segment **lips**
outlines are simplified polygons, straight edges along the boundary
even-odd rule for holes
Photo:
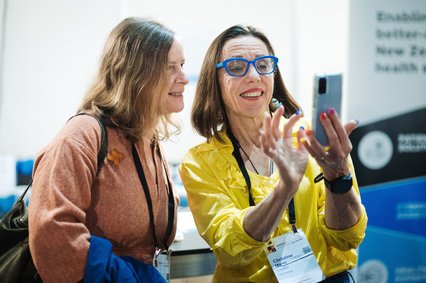
[[[251,92],[246,92],[239,95],[242,97],[250,97],[248,98],[258,97],[262,96],[263,92],[261,91],[255,91]]]
[[[184,94],[181,92],[170,92],[172,93],[168,93],[168,95],[175,96],[180,96]]]
[[[248,89],[241,93],[240,96],[240,97],[247,98],[256,98],[261,96],[265,93],[264,92],[262,88],[255,87],[257,88],[254,88]]]

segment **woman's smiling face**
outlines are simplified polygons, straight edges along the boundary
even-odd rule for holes
[[[219,71],[219,79],[222,96],[228,116],[237,116],[249,118],[262,118],[266,110],[267,112],[272,97],[274,86],[274,73],[267,75],[259,75],[254,66],[250,63],[248,72],[242,77],[232,77],[222,67]],[[251,61],[261,56],[270,55],[264,42],[258,38],[251,36],[241,36],[228,40],[225,44],[222,53],[222,61],[231,58],[243,58]]]
[[[183,94],[185,86],[188,84],[188,79],[183,69],[183,67],[185,60],[182,44],[178,38],[176,38],[168,54],[167,79],[167,84],[168,86],[163,95],[165,98],[165,114],[176,113],[182,111],[184,106]]]

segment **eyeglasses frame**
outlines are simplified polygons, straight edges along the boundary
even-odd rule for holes
[[[256,71],[259,75],[267,75],[271,74],[276,71],[277,65],[279,60],[277,57],[270,55],[266,55],[268,56],[264,56],[258,57],[251,61],[244,58],[235,57],[229,58],[223,61],[216,64],[216,69],[224,68],[227,74],[233,77],[242,77],[246,75],[250,67],[250,63],[251,65],[252,63]],[[248,63],[247,67],[244,73],[240,75],[237,76],[230,73],[227,67],[227,63],[235,60],[240,61],[244,61]],[[274,61],[274,67],[272,71],[267,73],[260,73],[257,69],[255,63],[258,61],[266,58],[271,59]]]

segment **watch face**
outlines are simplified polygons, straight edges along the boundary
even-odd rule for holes
[[[327,182],[326,185],[330,190],[332,193],[341,194],[348,192],[352,187],[353,183],[351,174],[349,173],[348,175],[344,176],[338,178],[332,182],[328,182],[330,186],[327,186]]]

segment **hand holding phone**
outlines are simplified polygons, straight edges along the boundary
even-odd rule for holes
[[[336,111],[337,115],[341,115],[342,87],[342,73],[335,73],[333,74],[315,74],[314,79],[313,103],[312,120],[312,128],[318,141],[323,145],[328,145],[328,139],[325,131],[320,121],[320,114],[323,112],[328,112],[329,109],[333,107]]]

